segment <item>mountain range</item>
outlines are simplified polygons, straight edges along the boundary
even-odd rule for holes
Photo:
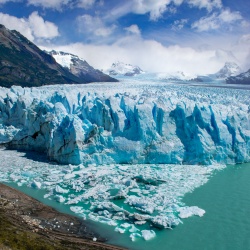
[[[250,68],[249,70],[238,75],[234,76],[232,76],[226,79],[226,83],[231,84],[249,84],[250,86]]]
[[[18,85],[24,87],[30,87],[54,84],[62,84],[85,83],[96,81],[117,81],[117,80],[91,68],[91,73],[85,77],[82,75],[71,73],[70,70],[58,64],[52,56],[41,50],[34,44],[17,31],[13,30],[9,30],[2,25],[0,25],[0,86],[5,87],[10,87],[13,85]],[[95,73],[97,77],[94,77]]]
[[[47,53],[52,56],[56,61],[59,64],[63,67],[70,71],[73,75],[77,76],[80,80],[90,82],[116,82],[117,80],[113,78],[99,70],[95,69],[87,63],[84,59],[80,58],[76,55],[59,51],[51,50],[53,51],[47,52]]]

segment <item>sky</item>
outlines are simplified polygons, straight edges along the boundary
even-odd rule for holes
[[[108,69],[113,62],[120,61],[140,66],[144,70],[148,72],[164,72],[171,73],[180,71],[187,75],[191,75],[215,73],[227,62],[236,62],[244,70],[250,69],[250,0],[244,0],[106,0],[0,0],[0,23],[11,29],[17,30],[41,48],[49,50],[54,49],[76,54],[98,69]]]

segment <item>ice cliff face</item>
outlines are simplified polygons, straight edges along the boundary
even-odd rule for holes
[[[9,89],[1,88],[0,95],[0,142],[12,148],[29,149],[45,152],[50,159],[63,163],[80,164],[78,163],[95,164],[128,163],[185,163],[192,164],[229,163],[238,163],[250,161],[250,138],[249,91],[245,90],[208,88],[197,87],[153,85],[148,84],[137,86],[126,84],[126,88],[110,84],[100,87],[96,84],[86,86],[80,85],[51,86],[36,88],[27,88],[13,87]]]

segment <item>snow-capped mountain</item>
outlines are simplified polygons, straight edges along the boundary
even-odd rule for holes
[[[216,78],[224,79],[231,76],[234,76],[240,73],[241,69],[240,68],[236,63],[232,62],[226,62],[225,64],[215,75]]]
[[[229,84],[250,84],[250,68],[249,70],[236,76],[232,76],[226,79],[226,82]]]
[[[52,51],[46,53],[48,53],[53,56],[57,63],[58,63],[65,68],[66,68],[74,75],[80,78],[81,79],[86,79],[91,82],[116,82],[117,80],[105,74],[99,70],[95,69],[91,66],[83,59],[80,58],[76,55],[59,51],[52,50]]]
[[[157,77],[162,80],[178,82],[187,81],[196,77],[197,76],[194,76],[188,75],[181,71],[175,71],[177,72],[167,73],[159,73]]]
[[[222,68],[217,72],[213,74],[204,75],[200,75],[190,80],[192,82],[204,82],[211,83],[215,81],[218,83],[225,83],[225,81],[228,77],[235,76],[241,72],[241,68],[234,62],[226,62]]]
[[[109,75],[116,75],[133,76],[138,75],[144,73],[144,72],[140,67],[131,65],[132,64],[127,64],[118,61],[118,62],[113,63],[110,69],[107,71]]]
[[[6,87],[10,87],[13,85],[18,85],[24,87],[30,87],[54,84],[60,84],[79,83],[80,79],[71,73],[56,62],[53,57],[41,50],[33,43],[17,31],[8,29],[4,26],[0,24],[0,86]],[[87,82],[82,80],[81,82]]]

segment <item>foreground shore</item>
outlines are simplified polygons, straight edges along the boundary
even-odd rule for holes
[[[49,250],[59,249],[66,250],[72,249],[76,250],[81,249],[86,249],[121,250],[121,248],[105,244],[105,239],[90,231],[83,221],[73,216],[61,213],[50,207],[45,205],[38,201],[12,188],[0,183],[0,249],[5,250],[15,249],[22,250],[30,249],[34,250],[38,249]]]

